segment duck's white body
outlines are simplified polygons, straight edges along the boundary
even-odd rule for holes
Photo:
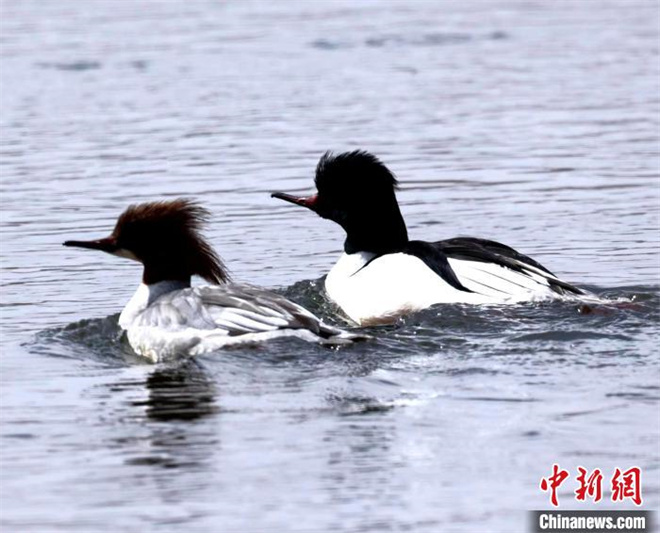
[[[314,180],[317,192],[309,196],[297,196],[280,192],[272,193],[274,197],[305,208],[340,225],[345,233],[344,254],[329,273],[325,284],[327,293],[351,319],[361,325],[389,323],[402,315],[427,308],[435,304],[503,304],[554,298],[583,298],[587,292],[559,279],[537,261],[504,244],[489,239],[470,237],[458,237],[432,242],[410,239],[395,193],[399,183],[394,174],[374,155],[361,150],[336,154],[326,151],[317,164]]]
[[[155,362],[179,355],[197,355],[210,352],[224,347],[254,343],[285,336],[294,336],[308,341],[341,343],[357,337],[325,324],[305,309],[274,293],[256,287],[231,283],[224,285],[189,287],[184,282],[163,281],[150,285],[142,284],[122,312],[119,319],[119,326],[125,330],[131,347],[139,354]]]
[[[551,289],[549,281],[558,279],[528,264],[518,262],[525,269],[523,273],[492,263],[454,259],[449,258],[448,262],[461,284],[472,292],[462,291],[452,286],[417,257],[406,253],[390,253],[378,257],[368,252],[358,252],[351,254],[343,254],[327,276],[325,283],[326,292],[352,320],[363,326],[388,323],[405,314],[427,308],[434,304],[449,303],[476,304],[507,304],[561,297]]]

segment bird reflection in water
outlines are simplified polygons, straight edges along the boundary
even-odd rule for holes
[[[165,422],[174,421],[192,421],[216,413],[214,384],[205,373],[203,368],[192,359],[177,367],[165,367],[154,370],[146,379],[146,385],[148,392],[148,399],[133,403],[145,407],[147,417],[152,420]]]
[[[137,419],[144,423],[134,428],[142,434],[141,443],[147,442],[149,453],[144,455],[145,448],[140,444],[137,451],[132,445],[126,451],[130,457],[124,462],[131,465],[144,465],[182,469],[194,476],[200,471],[208,468],[208,459],[220,446],[213,418],[219,411],[216,402],[215,383],[206,373],[203,367],[195,361],[190,360],[175,366],[158,366],[140,384],[142,392],[147,392],[146,397],[131,399],[129,403],[133,409],[137,407],[143,409]]]

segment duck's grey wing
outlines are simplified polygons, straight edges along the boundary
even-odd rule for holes
[[[233,335],[289,329],[297,330],[302,329],[307,330],[324,339],[339,336],[349,338],[349,334],[338,328],[324,324],[321,320],[301,306],[273,292],[257,287],[233,283],[220,286],[206,286],[193,289],[199,296],[205,309],[217,326],[227,330],[229,335]]]

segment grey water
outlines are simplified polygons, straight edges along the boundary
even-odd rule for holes
[[[421,1],[161,2],[4,0],[0,18],[1,92],[0,96],[2,304],[0,525],[5,532],[440,532],[526,532],[528,510],[550,508],[549,495],[538,487],[556,462],[572,475],[559,490],[560,509],[632,509],[631,501],[611,502],[608,481],[615,468],[641,467],[645,510],[660,504],[659,340],[660,276],[660,10],[657,1]],[[126,260],[60,246],[65,239],[104,237],[128,203],[185,196],[201,200],[214,214],[207,233],[236,278],[279,290],[327,319],[341,324],[323,295],[322,280],[342,250],[341,228],[269,196],[270,191],[312,192],[314,164],[325,150],[368,149],[382,158],[401,180],[399,198],[412,238],[431,240],[469,234],[498,240],[534,257],[561,277],[618,302],[600,306],[553,302],[504,307],[441,306],[403,319],[394,326],[370,329],[374,340],[338,350],[286,339],[258,347],[228,350],[178,364],[150,365],[133,355],[117,326],[117,315],[139,284],[140,267]],[[599,504],[575,501],[577,466],[604,472],[604,499]]]

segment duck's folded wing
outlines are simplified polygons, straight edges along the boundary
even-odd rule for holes
[[[211,317],[217,326],[227,330],[229,335],[241,335],[247,333],[271,331],[282,329],[305,329],[323,338],[327,338],[340,334],[341,330],[325,324],[311,313],[302,307],[273,292],[253,286],[238,284],[230,284],[219,286],[206,286],[193,289],[199,296],[206,311]]]
[[[535,284],[543,285],[555,293],[562,295],[585,295],[584,291],[558,278],[546,268],[531,258],[507,246],[497,242],[484,239],[465,237],[460,237],[432,243],[433,247],[447,257],[458,279],[465,285],[472,281],[471,285],[478,284],[504,292],[509,292],[512,285],[517,285],[522,289],[532,290]]]

